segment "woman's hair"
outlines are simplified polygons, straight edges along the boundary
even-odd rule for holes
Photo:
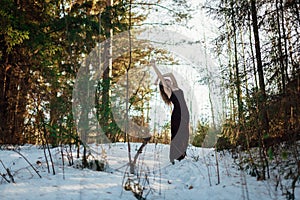
[[[160,93],[164,102],[168,105],[172,104],[171,103],[171,100],[170,99],[167,95],[164,90],[164,85],[163,87],[162,82],[159,82],[159,85]]]

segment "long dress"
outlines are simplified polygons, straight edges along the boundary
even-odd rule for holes
[[[175,159],[180,160],[184,158],[186,154],[186,150],[188,146],[189,134],[189,113],[186,102],[184,98],[183,90],[179,89],[178,90],[172,91],[172,93],[170,99],[173,104],[173,109],[171,117],[171,139],[170,152],[169,157],[171,162],[173,163]]]

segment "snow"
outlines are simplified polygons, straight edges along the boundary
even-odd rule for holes
[[[103,200],[118,199],[136,199],[131,191],[124,190],[123,186],[129,178],[136,182],[140,177],[140,185],[144,186],[144,195],[149,199],[185,199],[189,200],[196,199],[206,200],[247,199],[259,199],[263,200],[276,199],[286,199],[279,190],[276,192],[274,182],[270,179],[263,181],[258,181],[253,177],[238,169],[231,155],[223,152],[217,153],[217,157],[219,162],[220,184],[218,184],[216,157],[216,152],[211,148],[197,148],[190,145],[187,152],[188,157],[180,162],[176,162],[174,166],[168,162],[169,145],[157,144],[148,144],[140,155],[137,164],[137,170],[139,176],[130,174],[126,163],[128,162],[127,143],[116,143],[112,144],[93,145],[92,152],[98,159],[104,159],[108,164],[105,172],[95,171],[88,169],[75,168],[76,164],[73,166],[67,166],[68,162],[65,155],[65,166],[63,167],[62,162],[60,148],[55,148],[51,149],[51,154],[54,162],[56,174],[48,173],[44,155],[43,149],[38,146],[27,145],[20,148],[20,153],[22,153],[38,171],[42,178],[40,178],[30,165],[18,154],[14,151],[10,150],[0,150],[0,159],[3,164],[0,163],[0,174],[6,174],[4,166],[9,169],[14,178],[15,183],[8,183],[0,176],[0,199],[12,200],[51,199],[62,199],[71,200],[84,199],[88,200],[99,199]],[[132,142],[131,146],[132,152],[133,157],[140,144]],[[297,190],[296,198],[300,196],[298,187]],[[72,156],[76,155],[75,148]]]

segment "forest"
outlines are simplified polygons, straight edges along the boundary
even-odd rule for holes
[[[29,144],[52,148],[60,146],[83,147],[83,166],[87,166],[87,149],[89,143],[127,142],[130,150],[130,143],[145,142],[144,137],[135,137],[139,132],[150,129],[150,100],[157,91],[152,87],[154,82],[146,71],[151,59],[155,59],[159,65],[180,66],[180,61],[165,49],[149,45],[148,41],[137,40],[137,36],[143,28],[148,29],[176,27],[192,29],[188,24],[197,10],[202,10],[207,17],[217,22],[217,32],[213,33],[214,37],[202,41],[204,50],[216,64],[217,70],[215,74],[219,76],[220,83],[216,84],[210,76],[200,77],[197,83],[207,85],[211,94],[216,86],[221,92],[221,112],[216,114],[213,110],[217,107],[209,93],[211,115],[193,119],[195,125],[191,127],[191,145],[199,147],[214,147],[218,152],[229,151],[235,156],[243,152],[244,160],[250,167],[254,176],[259,180],[270,179],[271,163],[285,163],[289,156],[288,164],[294,167],[288,178],[293,180],[292,187],[295,188],[300,176],[300,156],[299,152],[300,126],[300,0],[208,0],[191,3],[185,0],[26,0],[0,0],[0,148],[5,149],[8,145],[19,146]],[[158,129],[151,129],[149,142],[169,144],[170,123],[165,123]],[[202,19],[193,19],[200,23]],[[199,39],[204,37],[199,33]],[[115,113],[121,114],[120,118]],[[101,134],[97,134],[98,128]]]

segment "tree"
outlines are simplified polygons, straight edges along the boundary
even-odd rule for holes
[[[204,141],[206,136],[207,136],[209,128],[209,126],[204,124],[199,121],[197,122],[197,126],[193,141],[192,142],[193,145],[198,147],[202,147]]]
[[[217,49],[220,57],[224,55],[228,62],[221,61],[221,66],[222,74],[225,86],[229,95],[226,101],[229,102],[224,111],[226,117],[223,126],[223,136],[235,146],[240,145],[249,149],[254,146],[260,146],[260,158],[257,162],[261,167],[260,179],[265,179],[265,174],[268,167],[268,158],[266,153],[269,146],[279,142],[287,141],[292,144],[297,139],[296,134],[290,134],[298,131],[290,126],[290,122],[300,118],[294,111],[299,109],[297,105],[299,91],[294,87],[299,75],[299,65],[295,65],[294,61],[296,52],[293,46],[299,46],[299,41],[296,36],[298,32],[291,24],[295,25],[299,23],[299,5],[295,5],[296,1],[272,1],[268,0],[260,1],[253,0],[247,1],[240,1],[230,0],[213,3],[211,1],[208,7],[211,13],[214,13],[216,18],[225,23],[220,27],[221,35],[216,39]]]
[[[52,53],[51,52],[41,48],[40,44],[44,42],[49,45],[47,49],[52,49],[55,51],[55,47],[47,42],[47,38],[43,28],[47,27],[45,22],[49,15],[47,12],[42,12],[40,11],[46,7],[44,5],[31,2],[26,3],[17,1],[6,0],[1,2],[1,15],[3,28],[0,33],[1,43],[1,51],[0,55],[1,63],[0,81],[1,93],[0,105],[1,119],[1,143],[9,143],[16,144],[24,142],[24,124],[26,115],[28,114],[26,108],[28,104],[28,93],[35,81],[31,76],[36,69],[40,64],[36,58],[44,58]]]

